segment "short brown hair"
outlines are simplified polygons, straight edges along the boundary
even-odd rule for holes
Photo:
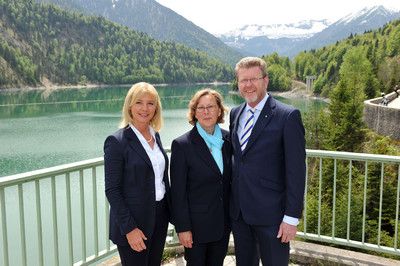
[[[221,95],[215,90],[208,88],[206,88],[199,91],[194,95],[189,104],[189,110],[187,114],[188,120],[190,124],[194,126],[196,124],[197,120],[195,116],[196,109],[199,101],[201,97],[206,95],[210,95],[214,96],[215,99],[219,108],[221,109],[221,113],[219,117],[218,118],[217,123],[223,123],[225,122],[224,118],[225,114],[228,110],[223,104],[223,100]]]
[[[161,129],[162,125],[162,121],[161,108],[162,110],[160,99],[157,90],[153,86],[149,84],[144,82],[140,82],[133,85],[128,92],[126,96],[122,112],[123,118],[119,126],[121,128],[126,128],[128,125],[133,123],[132,115],[130,110],[135,102],[143,97],[147,94],[153,99],[156,107],[154,115],[150,122],[150,126],[157,132]]]
[[[238,71],[243,68],[259,67],[264,77],[268,77],[267,68],[266,62],[262,59],[257,57],[246,57],[242,59],[236,64],[235,70],[236,78],[238,78]]]

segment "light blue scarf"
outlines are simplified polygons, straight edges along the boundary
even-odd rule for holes
[[[197,120],[196,126],[198,131],[200,135],[204,140],[208,147],[212,151],[212,155],[220,170],[222,174],[223,172],[223,163],[222,152],[222,148],[224,141],[222,138],[222,135],[221,130],[218,124],[216,124],[213,135],[207,133],[201,126]]]

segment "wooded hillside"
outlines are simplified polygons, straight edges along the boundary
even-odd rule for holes
[[[232,68],[201,52],[190,49],[186,46],[170,42],[157,41],[142,33],[134,31],[107,20],[100,16],[86,16],[61,9],[51,4],[37,4],[32,0],[0,0],[0,88],[40,85],[44,77],[53,83],[62,85],[73,84],[101,83],[106,84],[129,84],[141,81],[145,81],[153,83],[168,83],[230,81],[234,78],[234,73]]]

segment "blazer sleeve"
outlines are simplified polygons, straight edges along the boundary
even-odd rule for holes
[[[171,190],[172,219],[174,222],[175,228],[178,233],[192,230],[191,225],[187,191],[186,187],[187,183],[188,165],[186,156],[181,144],[178,141],[174,140],[171,146],[171,163],[170,168]]]
[[[286,201],[285,214],[292,217],[301,218],[302,214],[305,183],[306,167],[305,162],[306,158],[305,145],[305,137],[304,139],[305,131],[302,122],[300,111],[296,109],[289,113],[284,126],[284,141],[285,157],[286,189]]]
[[[126,205],[122,190],[124,174],[124,156],[123,158],[124,145],[115,136],[111,135],[106,140],[104,146],[104,156],[105,178],[105,189],[106,195],[111,207],[111,210],[116,217],[115,223],[119,226],[121,235],[125,235],[133,230],[137,228],[137,224]]]

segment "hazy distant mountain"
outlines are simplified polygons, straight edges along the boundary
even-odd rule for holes
[[[68,3],[72,2],[81,6],[90,13],[101,15],[110,20],[138,31],[147,33],[149,36],[158,40],[174,42],[186,45],[191,48],[202,51],[215,58],[229,65],[233,65],[244,55],[236,50],[225,44],[216,37],[202,29],[175,12],[153,0],[41,0],[39,1],[52,2],[68,8]]]
[[[396,20],[400,18],[400,10],[386,8],[382,6],[376,6],[371,8],[365,8],[359,11],[350,14],[340,19],[322,31],[316,34],[310,38],[302,42],[302,43],[288,51],[288,56],[294,57],[300,51],[314,49],[333,44],[337,41],[340,41],[348,37],[352,34],[362,34],[366,31],[379,29],[389,22]]]
[[[344,39],[350,36],[350,34],[361,34],[369,30],[377,29],[389,22],[400,18],[400,11],[379,6],[370,8],[366,8],[350,14],[333,23],[327,20],[318,20],[302,21],[298,23],[270,25],[248,25],[236,30],[231,31],[225,34],[217,36],[227,44],[239,50],[247,55],[253,55],[260,56],[276,52],[281,56],[288,56],[292,58],[301,51],[320,48]]]
[[[265,25],[246,25],[239,29],[233,30],[221,35],[217,35],[222,41],[247,55],[254,56],[259,56],[269,54],[276,52],[280,55],[291,49],[306,39],[307,39],[327,28],[332,23],[327,20],[311,20],[307,21],[301,21],[297,23]]]

